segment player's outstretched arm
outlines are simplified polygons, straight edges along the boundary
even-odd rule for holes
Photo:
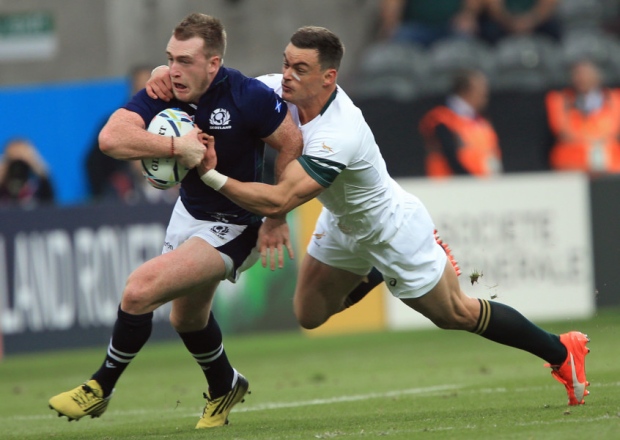
[[[298,161],[291,161],[283,172],[277,185],[270,185],[252,182],[242,182],[229,178],[220,191],[224,195],[236,203],[249,211],[269,217],[282,217],[295,208],[316,197],[325,189],[308,174]]]
[[[241,182],[218,173],[215,169],[217,162],[217,157],[215,153],[215,142],[212,136],[207,136],[205,159],[197,168],[201,178],[205,184],[218,191],[243,208],[251,212],[268,217],[281,218],[296,207],[318,196],[325,188],[310,176],[297,160],[290,162],[282,174],[277,185],[271,185],[255,182]]]

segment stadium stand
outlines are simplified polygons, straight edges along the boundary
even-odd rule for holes
[[[359,92],[361,97],[376,96],[391,96],[401,101],[446,93],[455,70],[466,68],[476,68],[482,70],[490,77],[492,90],[531,91],[542,91],[567,85],[569,80],[567,72],[570,65],[579,58],[590,58],[600,67],[608,84],[620,84],[620,36],[609,32],[617,26],[620,34],[620,3],[616,0],[562,0],[558,5],[557,15],[561,23],[562,37],[559,42],[543,35],[513,35],[504,38],[492,46],[479,39],[467,39],[449,38],[438,41],[428,48],[414,44],[384,42],[371,44],[361,55],[359,72],[351,88],[353,95]]]
[[[605,13],[609,11],[609,6],[606,6],[604,0],[562,0],[558,6],[558,15],[562,25],[564,33],[579,29],[587,29],[585,30],[599,29],[604,17]]]
[[[493,77],[495,66],[495,62],[491,48],[483,42],[476,40],[452,39],[445,39],[434,44],[429,51],[429,80],[425,88],[426,94],[444,93],[448,90],[455,72],[462,69],[478,69],[482,71],[490,77]]]
[[[540,90],[556,86],[562,82],[562,62],[561,52],[557,44],[549,38],[541,35],[514,35],[502,39],[494,49],[494,55],[496,67],[495,75],[492,79],[493,90],[500,90],[510,89],[517,90]]]
[[[421,93],[421,84],[425,83],[428,76],[428,54],[421,46],[414,44],[379,42],[370,46],[366,51],[360,62],[359,71],[352,89],[356,96],[365,97],[373,97],[384,96],[399,100],[412,100]]]
[[[562,71],[567,73],[567,67],[579,60],[584,59],[588,59],[594,62],[601,70],[605,84],[616,84],[620,83],[620,40],[615,36],[602,32],[598,29],[577,29],[567,33],[564,37],[562,45],[562,57],[565,64]]]

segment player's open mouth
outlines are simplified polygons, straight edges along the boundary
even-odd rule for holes
[[[183,91],[187,90],[187,87],[185,85],[178,83],[173,83],[175,90],[179,91]]]

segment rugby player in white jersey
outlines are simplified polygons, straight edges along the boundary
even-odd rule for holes
[[[389,175],[374,137],[361,112],[337,83],[338,70],[345,49],[337,36],[325,28],[309,26],[296,30],[285,50],[282,75],[270,75],[260,78],[279,93],[289,106],[301,129],[304,141],[303,155],[288,164],[276,185],[239,181],[217,172],[216,142],[209,136],[205,158],[199,168],[203,182],[249,211],[269,217],[281,217],[296,207],[316,197],[324,205],[301,266],[294,297],[294,312],[301,326],[308,329],[316,328],[343,309],[348,294],[359,285],[374,266],[381,272],[391,293],[443,329],[465,330],[499,343],[527,351],[545,360],[555,378],[566,386],[569,405],[583,404],[586,394],[585,359],[588,337],[576,330],[557,336],[541,329],[508,305],[467,296],[459,286],[456,269],[445,249],[435,238],[433,220],[419,199],[403,190]]]

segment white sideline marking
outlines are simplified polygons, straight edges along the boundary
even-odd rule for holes
[[[420,394],[433,393],[441,391],[452,390],[460,388],[458,385],[440,385],[435,387],[417,388],[393,391],[382,393],[371,393],[360,395],[344,396],[321,399],[316,399],[305,401],[273,403],[268,403],[244,407],[237,407],[234,412],[244,412],[298,407],[336,403],[366,400],[377,398],[394,397],[403,395]]]
[[[290,408],[367,400],[378,398],[395,397],[405,395],[421,395],[427,398],[451,390],[458,390],[462,393],[475,394],[484,394],[503,393],[509,390],[503,387],[493,388],[478,388],[462,390],[461,386],[446,384],[429,387],[398,390],[381,393],[371,393],[302,401],[265,403],[256,405],[237,406],[233,412],[247,412]],[[105,413],[117,417],[149,414],[170,415],[177,417],[199,417],[202,409],[190,410],[186,409],[180,410],[171,408],[162,410],[139,410],[109,411]],[[4,416],[0,416],[0,422],[7,420],[17,421],[24,421],[45,420],[57,418],[57,414],[51,410],[48,414]],[[545,390],[552,386],[536,387],[523,387],[511,390],[511,392],[530,392],[534,390]],[[620,382],[592,384],[589,388],[608,387],[620,387]],[[521,426],[540,424],[550,424],[556,422],[527,422],[515,424]],[[607,415],[600,417],[584,419],[580,418],[579,421],[594,421],[608,419]],[[440,429],[454,429],[448,427]]]
[[[358,395],[342,396],[323,399],[316,399],[304,401],[263,403],[265,404],[251,405],[235,408],[233,412],[245,412],[300,407],[345,402],[349,402],[367,400],[377,398],[395,397],[403,395],[422,394],[436,393],[460,388],[459,386],[447,384],[422,388],[416,388],[392,391],[381,393],[371,393]],[[168,409],[170,410],[140,410],[118,411],[107,411],[106,413],[116,417],[121,416],[130,416],[147,414],[151,413],[158,414],[175,414],[175,416],[188,417],[194,417],[201,414],[201,409],[190,411],[186,409],[182,410]],[[4,417],[0,417],[0,420],[36,420],[54,418],[59,416],[54,412],[50,415],[14,416]]]

